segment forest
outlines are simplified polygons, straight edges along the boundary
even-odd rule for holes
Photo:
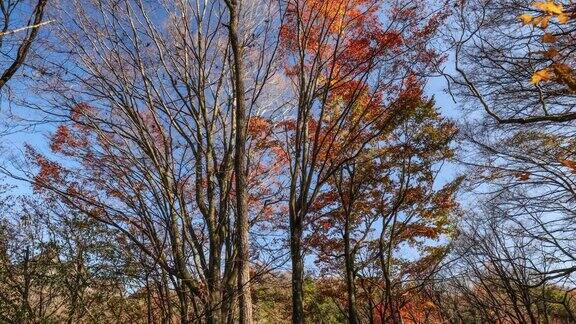
[[[0,323],[201,323],[214,324],[305,323],[436,324],[511,323],[549,324],[576,323],[576,1],[567,0],[0,0]]]

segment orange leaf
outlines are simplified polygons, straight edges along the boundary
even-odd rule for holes
[[[552,43],[556,41],[556,36],[550,33],[545,33],[542,38],[542,42],[545,43]]]
[[[572,173],[576,173],[576,162],[574,161],[563,159],[562,159],[558,161],[566,167],[570,169],[571,169]]]
[[[531,173],[527,172],[519,172],[515,174],[515,175],[518,180],[525,181],[529,180],[530,178]]]
[[[543,54],[545,58],[551,59],[558,55],[559,53],[560,52],[556,49],[554,48],[550,48],[545,51],[544,52]]]
[[[544,18],[543,16],[539,24],[539,25],[542,29],[546,29],[548,27],[549,23],[549,22],[551,18],[550,16],[545,16]]]

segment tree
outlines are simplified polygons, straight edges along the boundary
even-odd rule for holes
[[[365,145],[388,129],[386,123],[394,121],[395,115],[390,103],[395,101],[399,93],[406,89],[406,75],[424,73],[437,57],[427,44],[443,16],[443,11],[429,16],[424,5],[407,6],[401,1],[390,3],[385,9],[376,1],[367,0],[353,1],[330,1],[300,0],[286,3],[286,16],[281,29],[284,57],[287,62],[286,73],[293,85],[291,96],[294,109],[283,124],[286,139],[285,150],[288,154],[290,182],[288,196],[290,228],[290,243],[292,267],[293,311],[293,323],[304,323],[303,304],[304,252],[303,237],[310,208],[324,189],[326,182],[346,162],[354,160]]]
[[[446,279],[437,287],[439,295],[435,300],[439,302],[445,297],[452,298],[442,308],[447,309],[448,303],[453,303],[455,309],[445,315],[459,318],[463,321],[488,321],[492,322],[505,321],[535,323],[547,323],[556,321],[567,322],[573,321],[573,294],[571,281],[563,281],[541,283],[542,275],[537,268],[544,265],[554,269],[554,261],[549,257],[545,247],[524,236],[522,232],[510,225],[508,218],[502,215],[498,207],[489,204],[484,208],[480,209],[478,214],[469,214],[461,229],[461,233],[455,244],[454,257],[451,261],[455,264],[445,272]]]
[[[521,271],[527,275],[524,284],[529,284],[531,289],[508,289],[507,294],[533,294],[536,288],[546,290],[549,285],[569,285],[573,281],[574,249],[569,238],[573,234],[572,217],[574,180],[572,170],[574,129],[573,94],[571,87],[573,56],[573,5],[557,1],[515,1],[491,2],[466,2],[457,8],[458,32],[452,43],[455,47],[456,75],[452,79],[455,92],[461,98],[470,99],[482,106],[487,114],[483,118],[471,120],[462,131],[467,143],[465,163],[470,167],[468,186],[481,203],[494,209],[479,213],[486,223],[491,223],[494,216],[503,219],[490,232],[505,238],[500,244],[502,249],[515,257],[517,252],[523,255],[516,264],[510,259],[501,273],[507,278],[497,280],[520,280],[507,272],[511,267],[517,273]],[[528,305],[529,310],[517,312],[513,315],[526,321],[534,321],[530,313],[533,306]],[[535,250],[539,258],[531,257]],[[492,308],[489,302],[484,308]],[[515,248],[508,252],[509,245]],[[547,316],[544,311],[539,316]]]
[[[246,174],[247,170],[246,144],[247,128],[247,114],[245,102],[244,66],[243,47],[240,42],[239,27],[239,19],[241,0],[226,0],[229,18],[228,28],[233,61],[233,75],[235,110],[235,156],[234,160],[236,199],[236,212],[237,260],[235,261],[238,273],[238,284],[240,323],[252,323],[252,306],[250,288],[249,241],[248,199]]]
[[[234,15],[246,27],[251,27],[252,34],[230,35],[225,22],[230,16],[224,2],[196,3],[181,1],[159,3],[103,1],[96,4],[81,1],[62,4],[58,14],[73,17],[60,20],[54,42],[55,52],[64,53],[48,65],[51,77],[36,86],[45,95],[42,102],[34,100],[28,103],[31,108],[44,109],[50,105],[50,116],[62,120],[51,138],[51,153],[43,154],[29,147],[29,156],[37,168],[33,181],[36,189],[121,232],[129,242],[140,250],[142,267],[161,285],[167,316],[171,319],[177,313],[181,321],[231,322],[236,318],[238,301],[243,305],[243,321],[249,321],[249,277],[248,226],[265,222],[257,216],[270,204],[248,204],[247,199],[261,191],[255,181],[268,174],[265,163],[257,164],[268,149],[254,146],[246,134],[242,136],[252,115],[262,114],[274,104],[275,96],[268,84],[273,77],[274,35],[269,34],[276,10],[272,4],[246,1],[241,4],[246,10]],[[241,76],[237,72],[231,41],[236,36],[242,48],[238,54],[248,68]],[[237,122],[241,114],[237,110],[241,103],[246,106],[243,121]],[[241,156],[250,156],[245,163],[236,164]],[[257,167],[261,173],[256,176],[247,172]],[[242,146],[247,153],[235,152],[237,144]],[[242,81],[249,85],[244,91],[238,88]],[[55,156],[66,163],[59,163],[50,159]],[[250,15],[254,13],[262,14],[263,20]],[[236,186],[243,174],[247,179]],[[243,234],[235,230],[239,225]],[[234,206],[235,199],[241,206]]]
[[[476,153],[466,160],[472,171],[469,180],[470,188],[485,200],[498,207],[502,216],[527,239],[534,240],[542,245],[542,250],[554,264],[554,271],[534,263],[535,271],[544,276],[542,280],[568,279],[574,271],[574,247],[570,238],[574,230],[572,225],[574,196],[574,175],[572,166],[573,146],[573,132],[568,128],[554,130],[520,129],[514,132],[486,132],[481,129],[476,131],[485,133],[482,135],[471,131],[468,136]]]
[[[418,296],[427,279],[431,277],[447,252],[448,243],[454,234],[456,210],[455,194],[462,179],[457,179],[436,189],[437,167],[452,157],[453,152],[449,144],[455,134],[455,126],[442,118],[436,111],[432,101],[423,101],[421,92],[415,91],[411,97],[404,95],[401,103],[406,115],[392,131],[375,140],[373,145],[367,146],[355,161],[345,164],[327,183],[331,190],[325,192],[312,209],[318,216],[315,220],[316,225],[310,240],[318,253],[320,265],[328,268],[324,271],[335,271],[345,277],[349,323],[365,322],[376,306],[381,307],[381,322],[400,322],[400,313],[411,301],[409,296]],[[401,256],[405,250],[410,250],[411,257],[405,261]],[[356,299],[362,304],[364,316],[360,317]],[[361,293],[357,290],[372,290],[372,293]]]
[[[128,298],[124,285],[135,277],[131,272],[130,251],[123,250],[116,242],[116,233],[55,202],[49,203],[30,198],[4,196],[2,200],[3,210],[0,231],[2,242],[0,249],[0,274],[2,291],[0,295],[0,310],[2,321],[9,322],[61,322],[70,323],[90,321],[139,321],[143,319],[138,312],[138,305]]]

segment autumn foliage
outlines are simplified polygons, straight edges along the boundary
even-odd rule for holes
[[[576,206],[575,56],[576,6],[573,1],[485,0],[452,1],[398,0],[226,0],[208,1],[70,0],[51,3],[40,0],[37,5],[18,11],[12,2],[2,5],[0,47],[10,45],[5,60],[17,59],[0,78],[9,105],[6,135],[24,139],[21,155],[16,147],[0,169],[14,184],[0,187],[0,323],[296,323],[576,323],[574,219]],[[24,138],[25,130],[36,130],[43,136]],[[45,5],[50,6],[50,20],[42,24]]]

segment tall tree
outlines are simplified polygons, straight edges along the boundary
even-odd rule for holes
[[[510,264],[518,269],[529,267],[530,284],[544,288],[548,283],[563,284],[573,281],[574,265],[574,247],[566,237],[573,235],[574,229],[570,221],[573,217],[574,173],[573,121],[576,116],[573,111],[574,91],[571,87],[574,37],[573,4],[562,1],[475,1],[463,3],[456,8],[457,28],[452,44],[455,49],[455,74],[452,79],[455,92],[466,103],[479,103],[485,113],[462,128],[467,144],[465,162],[470,168],[469,187],[484,205],[497,206],[497,212],[480,212],[489,224],[496,213],[505,225],[499,224],[492,231],[528,249],[535,249],[544,256],[527,264]]]
[[[236,18],[253,32],[249,35],[236,35],[241,51],[236,59],[250,68],[237,80],[236,65],[227,23],[228,9],[224,2],[169,2],[115,1],[94,3],[77,1],[62,4],[54,47],[59,54],[47,66],[51,76],[35,86],[46,96],[28,103],[31,108],[53,107],[48,114],[66,122],[59,125],[51,139],[51,152],[67,163],[57,163],[30,148],[29,154],[40,170],[34,179],[36,190],[50,193],[89,216],[124,233],[125,237],[142,252],[142,266],[161,279],[165,297],[176,293],[177,303],[168,302],[168,315],[177,312],[182,321],[233,322],[237,315],[237,300],[247,300],[249,253],[247,242],[248,226],[262,220],[257,217],[264,207],[256,203],[248,210],[247,194],[258,194],[253,173],[247,181],[248,173],[266,152],[263,148],[247,145],[246,124],[250,116],[273,112],[276,95],[269,86],[274,73],[272,65],[277,37],[270,30],[277,10],[273,4],[256,1],[244,2]],[[240,156],[252,156],[239,171],[245,179],[242,185],[233,184],[243,177],[234,172],[236,136],[240,136],[247,152]],[[240,101],[245,108],[243,127],[236,128],[236,109]],[[250,87],[240,91],[242,97],[237,101],[238,83],[246,82]],[[266,164],[260,164],[260,177],[267,172]],[[241,208],[235,208],[234,198],[241,203]],[[242,227],[243,237],[234,229]],[[243,250],[239,249],[239,239],[243,240]],[[235,285],[237,280],[243,280],[242,286]],[[255,220],[248,224],[249,215]]]
[[[443,16],[443,12],[430,15],[424,3],[396,1],[383,5],[379,1],[365,0],[342,0],[334,1],[296,0],[286,3],[286,16],[281,31],[287,75],[292,82],[293,112],[283,124],[286,132],[286,151],[289,157],[289,178],[288,211],[290,223],[290,245],[292,266],[293,312],[293,323],[304,323],[303,298],[304,256],[303,236],[310,207],[324,189],[326,182],[343,164],[356,158],[363,147],[386,129],[386,123],[394,119],[394,110],[389,105],[405,87],[405,77],[412,72],[419,74],[427,70],[437,57],[427,44]],[[345,97],[340,104],[336,97]]]
[[[418,290],[426,285],[447,252],[448,244],[455,233],[454,228],[457,213],[455,195],[460,179],[439,186],[436,180],[440,170],[438,166],[450,159],[454,153],[449,144],[455,134],[455,126],[441,117],[435,110],[433,102],[422,101],[420,92],[415,91],[413,97],[404,96],[401,104],[406,114],[405,118],[397,120],[393,130],[374,141],[373,145],[367,146],[356,160],[345,164],[326,184],[331,190],[324,192],[312,210],[317,216],[313,232],[310,236],[311,243],[318,252],[320,264],[327,272],[334,271],[343,275],[345,281],[349,322],[364,322],[371,317],[376,306],[380,307],[380,321],[385,322],[399,322],[401,310],[411,302],[410,296],[419,296]],[[410,249],[410,261],[404,260],[401,255]]]

